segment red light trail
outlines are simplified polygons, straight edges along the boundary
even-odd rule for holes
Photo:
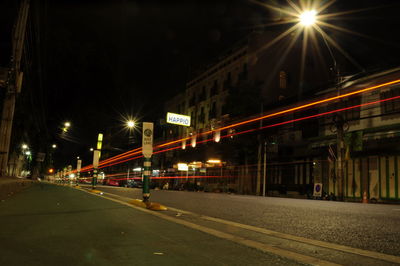
[[[400,80],[396,80],[355,91],[329,98],[312,102],[306,104],[291,108],[269,114],[240,122],[216,129],[204,132],[197,135],[198,136],[209,134],[214,132],[244,125],[280,115],[314,106],[358,94],[370,91],[387,86],[400,83]],[[382,102],[398,99],[400,97],[393,97],[391,98],[385,99],[334,110],[310,116],[295,119],[275,124],[265,126],[261,128],[252,129],[244,131],[221,136],[221,139],[233,136],[251,132],[258,130],[269,128],[313,118],[344,111],[364,106],[376,104]],[[144,157],[141,155],[131,158],[129,157],[141,153],[141,148],[137,148],[102,161],[99,164],[101,169],[102,168]],[[157,149],[184,141],[188,140],[192,137],[188,137],[172,141],[157,145],[153,148]],[[180,148],[182,146],[178,146],[167,149],[161,150],[153,152],[156,154]],[[86,172],[92,169],[92,165],[89,165],[82,168],[81,172]],[[197,142],[199,144],[211,141],[213,139],[209,139]],[[72,171],[76,173],[76,170]]]

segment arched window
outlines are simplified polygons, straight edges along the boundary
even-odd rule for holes
[[[285,71],[280,71],[279,76],[279,85],[280,89],[286,89],[287,87],[287,75]]]

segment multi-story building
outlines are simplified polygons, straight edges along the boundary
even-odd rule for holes
[[[326,74],[315,75],[318,70],[310,57],[307,74],[302,76],[302,82],[299,82],[300,77],[300,63],[292,58],[299,55],[299,47],[295,46],[288,50],[281,51],[281,48],[269,47],[269,43],[273,41],[276,35],[270,32],[254,32],[220,56],[214,63],[202,69],[187,82],[185,91],[177,95],[165,104],[165,112],[174,112],[191,116],[191,127],[187,129],[172,127],[168,129],[168,136],[180,137],[203,132],[220,126],[228,120],[241,118],[232,116],[227,106],[228,96],[234,94],[239,90],[255,90],[257,95],[246,94],[242,102],[251,105],[257,105],[258,113],[262,111],[263,106],[268,106],[289,97],[303,93],[308,90],[312,90],[321,85],[327,78]]]
[[[341,190],[345,199],[359,201],[365,198],[376,201],[400,200],[400,151],[399,147],[400,135],[400,68],[390,70],[356,78],[350,78],[342,84],[340,91],[336,88],[328,89],[317,93],[314,100],[328,98],[361,90],[365,91],[333,101],[321,104],[305,111],[288,114],[285,120],[316,115],[319,116],[296,123],[291,123],[279,129],[276,135],[276,147],[272,153],[268,153],[269,165],[267,174],[268,178],[267,186],[270,192],[281,193],[295,192],[312,195],[312,188],[315,183],[322,183],[324,193],[332,198],[336,198]],[[343,168],[343,185],[340,189],[338,162],[338,141],[342,142]],[[338,118],[342,119],[343,129],[343,138],[338,138]]]

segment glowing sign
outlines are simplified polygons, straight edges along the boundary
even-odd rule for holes
[[[178,163],[177,166],[179,171],[188,171],[188,165],[185,163]]]
[[[189,116],[178,114],[168,112],[167,115],[167,123],[179,125],[186,126],[190,126],[190,116]]]

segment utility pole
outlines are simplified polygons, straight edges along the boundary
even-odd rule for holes
[[[334,120],[337,132],[337,171],[338,193],[338,199],[343,201],[344,197],[343,189],[344,177],[343,165],[344,149],[344,120],[342,116],[341,115],[337,115]]]
[[[7,169],[10,145],[11,134],[15,108],[16,96],[21,90],[23,76],[23,72],[20,71],[20,66],[24,43],[29,7],[29,0],[22,0],[18,14],[18,18],[14,30],[12,42],[12,55],[8,79],[6,87],[7,91],[5,96],[0,124],[0,176],[7,175]]]
[[[336,176],[337,176],[338,190],[338,200],[344,200],[344,186],[343,188],[344,180],[343,162],[344,152],[344,125],[345,123],[344,118],[341,114],[337,113],[333,118],[336,129],[337,141],[337,168],[336,166],[337,171]],[[335,79],[337,94],[339,97],[341,86],[341,81],[339,69],[335,58],[333,52],[324,36],[323,35],[323,39],[326,45],[331,57],[333,61],[333,70],[335,75]]]
[[[267,150],[267,142],[268,141],[264,140],[264,156],[263,160],[264,158],[263,165],[263,197],[267,196],[266,195],[267,184],[266,183],[266,166]]]
[[[338,196],[338,200],[344,200],[344,169],[343,162],[345,146],[344,143],[344,126],[345,122],[344,118],[341,114],[337,113],[334,117],[334,121],[336,129],[337,141],[337,172]],[[337,95],[340,96],[341,83],[340,74],[337,65],[336,60],[334,60],[334,69],[336,77],[336,81]]]
[[[262,154],[262,145],[263,147],[261,133],[259,133],[258,136],[258,154],[257,171],[256,190],[256,195],[261,195],[261,172]],[[261,103],[260,110],[260,114],[262,117],[263,113],[263,103]],[[263,120],[260,120],[260,124],[259,125],[260,129],[262,128],[263,124]]]

